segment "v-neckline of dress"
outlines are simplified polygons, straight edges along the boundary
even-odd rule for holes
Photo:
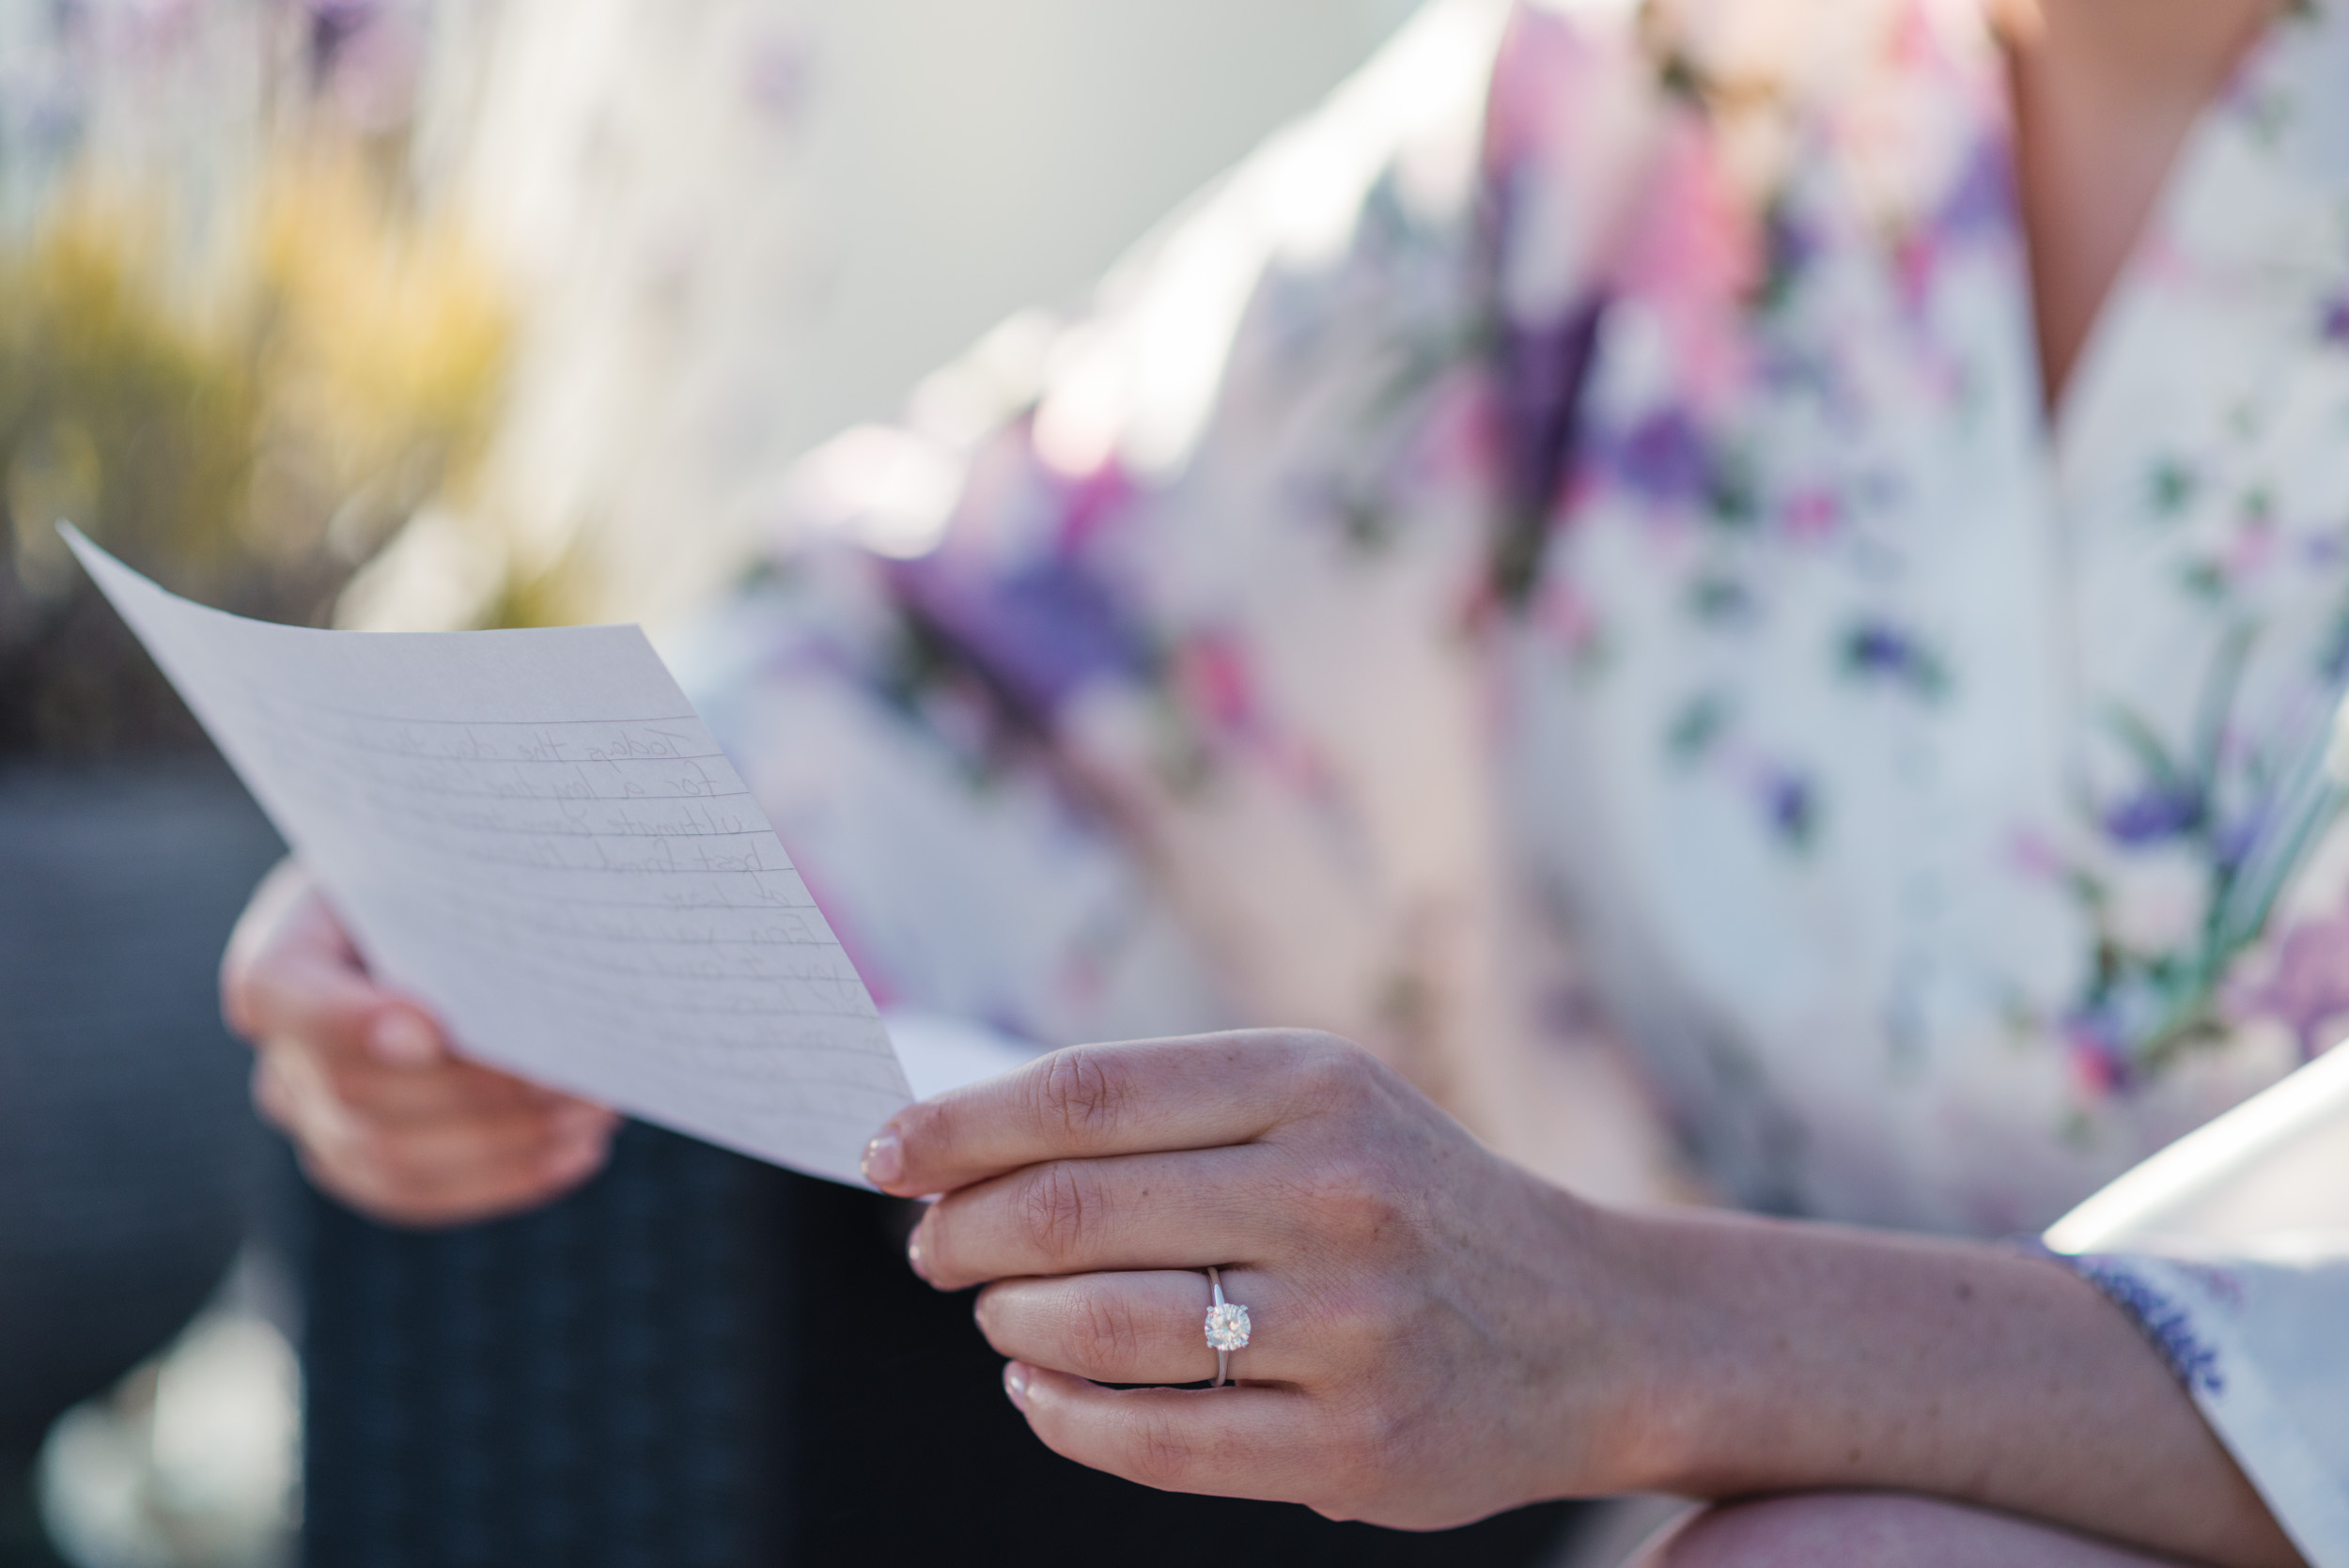
[[[2058,396],[2051,401],[2044,395],[2047,380],[2038,328],[2039,297],[2030,257],[2030,237],[2023,207],[2015,83],[2001,46],[1983,14],[1983,44],[1990,61],[2003,121],[2003,153],[2015,243],[2016,287],[2023,303],[2024,356],[2034,396],[2036,444],[2057,488],[2071,470],[2077,432],[2110,391],[2109,382],[2128,334],[2141,329],[2136,306],[2144,290],[2146,269],[2170,247],[2178,211],[2191,201],[2206,173],[2214,140],[2226,133],[2229,109],[2258,90],[2279,69],[2295,12],[2284,7],[2262,27],[2217,91],[2201,106],[2173,154],[2136,236],[2093,311]]]

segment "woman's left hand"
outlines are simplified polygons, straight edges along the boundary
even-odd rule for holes
[[[1305,1502],[1327,1515],[1410,1528],[1447,1527],[1540,1498],[1610,1491],[1622,1478],[1612,1420],[1623,1392],[1603,1386],[1623,1323],[1598,1306],[1608,1217],[1495,1156],[1399,1077],[1355,1046],[1326,1034],[1273,1031],[1062,1050],[1015,1074],[909,1108],[867,1150],[867,1176],[897,1195],[943,1194],[912,1234],[913,1267],[941,1290],[985,1283],[976,1315],[990,1343],[1007,1358],[1006,1389],[1043,1442],[1066,1457],[1159,1488]],[[1231,1355],[1236,1388],[1109,1387],[1204,1382],[1216,1371],[1204,1333],[1210,1265],[1253,1321],[1251,1343]]]
[[[867,1175],[900,1195],[944,1193],[913,1234],[914,1267],[944,1290],[984,1283],[978,1321],[1010,1363],[1006,1387],[1044,1443],[1069,1458],[1160,1488],[1303,1502],[1327,1514],[1408,1528],[1443,1528],[1537,1498],[1651,1491],[1714,1498],[1823,1488],[1937,1497],[2199,1561],[2249,1568],[2300,1560],[2148,1338],[2094,1287],[2061,1265],[2009,1249],[1731,1215],[1632,1215],[1585,1204],[1493,1155],[1398,1077],[1346,1042],[1302,1032],[1259,1032],[1065,1051],[900,1113],[868,1150]],[[1215,1371],[1204,1333],[1209,1265],[1252,1316],[1253,1339],[1232,1358],[1239,1388],[1099,1387],[1201,1382]]]

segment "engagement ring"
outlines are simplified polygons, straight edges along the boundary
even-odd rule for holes
[[[1213,1300],[1206,1315],[1205,1331],[1206,1343],[1217,1353],[1217,1374],[1213,1387],[1225,1386],[1229,1381],[1229,1357],[1233,1351],[1243,1348],[1249,1343],[1251,1332],[1250,1312],[1245,1306],[1226,1301],[1221,1282],[1220,1269],[1211,1266],[1206,1270],[1210,1282]]]

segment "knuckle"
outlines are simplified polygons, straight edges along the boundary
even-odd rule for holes
[[[1034,1083],[1034,1113],[1039,1124],[1082,1142],[1108,1138],[1122,1119],[1130,1092],[1129,1071],[1099,1048],[1079,1047],[1060,1051],[1047,1061]]]
[[[1092,1180],[1066,1162],[1058,1162],[1035,1169],[1023,1177],[1018,1208],[1024,1238],[1039,1256],[1055,1261],[1074,1256],[1081,1246],[1088,1228],[1098,1221],[1099,1198]]]
[[[1140,1418],[1129,1438],[1128,1463],[1131,1478],[1143,1484],[1164,1490],[1186,1490],[1198,1458],[1195,1448],[1162,1416],[1152,1412]]]
[[[1351,1039],[1329,1031],[1316,1029],[1298,1029],[1283,1032],[1293,1050],[1304,1061],[1332,1064],[1344,1063],[1365,1054]]]
[[[1377,1063],[1368,1051],[1351,1042],[1332,1034],[1315,1032],[1304,1036],[1296,1045],[1298,1076],[1313,1101],[1330,1109],[1352,1107],[1368,1095],[1377,1079]]]
[[[1141,1347],[1141,1331],[1128,1302],[1089,1290],[1079,1295],[1072,1308],[1068,1330],[1076,1355],[1084,1367],[1097,1370],[1123,1369],[1136,1364]]]
[[[1330,1155],[1318,1164],[1305,1182],[1307,1201],[1315,1219],[1315,1229],[1331,1237],[1360,1244],[1379,1240],[1395,1233],[1408,1218],[1405,1206],[1381,1168],[1357,1153],[1346,1152]]]
[[[1375,1361],[1391,1350],[1406,1330],[1405,1314],[1387,1295],[1373,1286],[1325,1294],[1313,1303],[1313,1338],[1330,1360],[1338,1366]]]

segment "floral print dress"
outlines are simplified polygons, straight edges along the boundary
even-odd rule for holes
[[[2193,134],[2052,418],[2043,411],[2000,54],[1977,0],[1438,0],[1352,83],[1171,220],[1071,322],[1021,318],[919,389],[903,427],[853,431],[809,459],[769,567],[681,653],[699,695],[884,1003],[957,1016],[1048,1045],[1247,1022],[1323,1026],[1371,1046],[1513,1157],[1606,1194],[1688,1185],[1770,1211],[1994,1234],[2037,1228],[2178,1135],[2294,1071],[2349,1025],[2349,851],[2326,747],[2349,669],[2349,5],[2310,0],[2282,15]]]

